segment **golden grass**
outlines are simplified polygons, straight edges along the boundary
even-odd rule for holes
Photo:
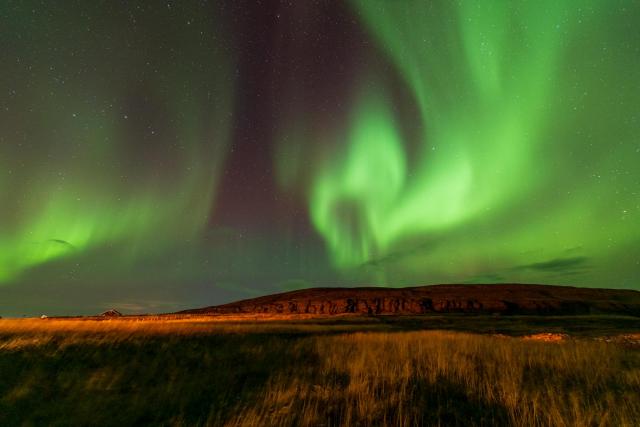
[[[98,318],[94,319],[53,318],[43,319],[36,318],[20,319],[0,319],[0,348],[10,345],[15,346],[44,343],[56,338],[58,343],[71,344],[90,341],[95,344],[101,342],[109,343],[126,341],[133,338],[169,335],[173,337],[203,335],[230,334],[306,334],[330,332],[335,333],[368,330],[387,330],[387,325],[351,324],[294,323],[273,319],[267,321],[245,317],[237,319],[230,317],[224,320],[207,316],[173,317],[140,317],[105,319]],[[8,337],[3,343],[1,337],[4,335]]]
[[[638,354],[633,355],[634,367],[628,366],[627,355],[619,348],[590,342],[578,341],[557,345],[512,339],[500,340],[490,337],[456,333],[431,331],[391,334],[352,334],[336,337],[313,338],[298,345],[314,347],[320,359],[320,367],[302,367],[302,372],[285,371],[271,378],[260,397],[233,420],[228,425],[254,426],[265,425],[374,425],[395,426],[432,425],[486,425],[551,426],[636,425],[640,417],[640,370]]]
[[[194,319],[166,321],[0,320],[0,425],[26,424],[163,425],[278,426],[407,426],[434,425],[597,426],[635,426],[640,418],[640,351],[603,341],[566,337],[556,342],[442,331],[387,332],[352,332],[356,325],[279,324],[225,324]]]

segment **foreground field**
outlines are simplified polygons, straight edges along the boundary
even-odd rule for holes
[[[114,425],[327,426],[350,425],[393,426],[439,425],[532,425],[559,426],[636,425],[640,415],[640,351],[629,341],[594,339],[593,329],[558,343],[491,334],[483,335],[451,331],[403,331],[396,321],[362,321],[279,323],[223,323],[202,319],[132,321],[32,320],[0,320],[0,425]],[[636,319],[597,319],[597,325],[621,325],[628,334]],[[522,336],[524,319],[504,321]],[[567,324],[595,324],[593,319],[577,318]],[[533,327],[533,331],[559,330],[548,325]],[[416,327],[416,320],[402,324]]]

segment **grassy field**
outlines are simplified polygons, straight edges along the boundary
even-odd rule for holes
[[[358,426],[482,425],[551,426],[635,426],[640,418],[640,350],[629,341],[614,338],[619,334],[638,338],[638,318],[482,318],[441,316],[428,319],[360,318],[295,322],[217,322],[206,319],[88,321],[84,320],[0,320],[0,425],[81,425]],[[520,338],[528,332],[547,332],[570,334],[559,343]],[[469,333],[475,327],[483,334]],[[613,337],[603,340],[598,335]]]

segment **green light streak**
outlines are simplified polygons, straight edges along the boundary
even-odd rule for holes
[[[62,27],[59,21],[74,20],[66,12],[43,18],[22,50],[30,55],[23,60],[32,65],[34,75],[56,77],[14,82],[24,100],[40,99],[40,104],[17,104],[16,121],[3,123],[4,139],[0,145],[0,207],[0,284],[14,281],[29,269],[57,259],[83,254],[93,250],[111,248],[110,266],[120,269],[167,249],[195,240],[207,224],[216,193],[218,178],[226,153],[232,95],[230,61],[212,38],[203,37],[209,30],[207,22],[196,20],[186,28],[180,27],[186,20],[171,20],[172,24],[160,31],[151,21],[146,31],[124,29],[116,35],[107,24],[102,30],[105,37],[104,51],[97,54],[95,40],[74,40],[73,56],[53,55],[47,46],[65,36],[51,30]],[[102,18],[120,22],[119,11],[107,7]],[[173,61],[167,61],[168,52],[178,52]],[[79,70],[89,70],[78,79]],[[8,75],[22,75],[16,69]],[[156,13],[181,13],[161,10]],[[161,74],[153,67],[162,67]]]
[[[370,84],[365,91],[358,92],[345,142],[347,149],[334,151],[312,179],[309,207],[314,225],[325,240],[337,267],[373,269],[374,281],[398,283],[403,280],[459,280],[498,270],[505,280],[541,280],[534,269],[507,267],[567,256],[563,252],[579,246],[587,258],[604,256],[609,241],[623,246],[639,239],[638,169],[621,153],[634,151],[630,137],[637,140],[638,120],[630,120],[629,107],[640,108],[638,89],[638,55],[628,55],[631,45],[620,46],[602,23],[624,20],[623,11],[604,12],[604,2],[444,2],[355,0],[355,9],[409,86],[421,117],[419,140],[403,139],[393,105],[382,84]],[[593,81],[609,67],[627,73],[605,90]],[[613,106],[620,116],[599,110],[613,98],[630,104]],[[597,46],[615,46],[617,57],[603,58]],[[590,176],[604,170],[610,171],[602,182],[593,182]],[[419,148],[408,163],[409,145]],[[437,239],[437,245],[424,244]]]
[[[313,222],[326,238],[333,251],[336,262],[340,265],[348,265],[352,258],[367,259],[376,256],[380,250],[384,249],[385,239],[390,226],[385,220],[394,212],[394,204],[403,188],[407,172],[406,161],[401,141],[385,103],[375,99],[375,95],[369,95],[363,101],[349,138],[350,144],[344,157],[332,164],[319,176],[311,197],[311,210]]]

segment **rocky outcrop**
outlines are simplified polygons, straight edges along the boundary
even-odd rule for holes
[[[120,312],[114,309],[110,309],[100,314],[100,316],[105,317],[111,317],[109,318],[116,317],[121,317],[122,315]]]
[[[403,288],[315,288],[272,295],[216,306],[180,312],[184,314],[285,314],[326,315],[349,314],[376,315],[414,315],[436,313],[517,314],[620,314],[640,316],[640,291],[625,290],[581,288],[564,286],[509,284],[489,285],[439,285]]]

